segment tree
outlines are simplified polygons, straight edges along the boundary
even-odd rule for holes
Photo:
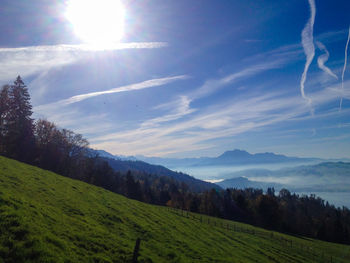
[[[76,179],[83,179],[85,176],[85,170],[87,163],[87,152],[88,142],[82,135],[74,133],[75,132],[65,129],[60,129],[53,123],[46,120],[39,119],[35,124],[35,137],[37,154],[36,152],[36,164],[43,168],[48,169],[66,176],[72,177]]]
[[[62,169],[64,167],[63,174],[72,174],[77,179],[85,175],[82,173],[83,169],[85,160],[86,160],[87,150],[89,143],[81,134],[77,134],[70,130],[62,129],[60,132],[63,139],[60,144],[61,145],[64,157]]]
[[[62,141],[64,141],[61,134],[59,130],[54,123],[47,121],[48,120],[39,119],[35,124],[35,131],[36,151],[36,155],[35,164],[45,169],[48,169],[53,171],[58,172],[62,164],[63,154],[60,150]]]
[[[268,187],[267,191],[267,195],[271,196],[275,196],[275,190],[273,186],[272,188]]]
[[[133,199],[140,200],[141,200],[141,195],[142,197],[140,186],[138,182],[134,180],[133,175],[132,177],[131,171],[128,171],[126,177],[126,196]]]
[[[0,91],[0,154],[6,154],[5,149],[5,136],[7,132],[6,126],[7,120],[9,116],[9,111],[10,101],[9,94],[10,86],[8,85],[4,85]]]
[[[3,138],[5,155],[18,160],[28,162],[32,161],[34,149],[34,130],[33,119],[31,118],[32,112],[32,107],[30,103],[30,96],[26,87],[20,76],[18,76],[13,85],[8,90],[8,108],[5,122],[2,128],[4,129],[5,133]]]

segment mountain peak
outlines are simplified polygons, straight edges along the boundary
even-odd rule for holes
[[[252,156],[251,154],[244,150],[236,149],[233,150],[224,152],[223,154],[218,157],[219,158],[240,158],[245,157]]]

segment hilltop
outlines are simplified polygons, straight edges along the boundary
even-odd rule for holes
[[[240,223],[192,214],[187,214],[180,211],[138,202],[97,187],[0,156],[0,254],[1,262],[127,262],[131,260],[136,238],[142,238],[139,262],[287,262],[319,262],[323,260],[329,262],[350,262],[349,246],[336,244],[305,238],[299,238],[268,231]]]

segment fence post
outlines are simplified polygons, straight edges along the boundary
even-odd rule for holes
[[[134,249],[133,256],[133,261],[131,262],[136,263],[137,263],[137,257],[138,259],[140,245],[141,239],[139,238],[137,238]]]

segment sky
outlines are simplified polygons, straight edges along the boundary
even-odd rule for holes
[[[216,156],[228,150],[243,149],[252,153],[271,152],[303,157],[339,158],[350,157],[350,71],[346,55],[350,22],[350,1],[346,0],[225,0],[216,1],[170,0],[122,1],[123,11],[117,10],[120,6],[109,7],[110,0],[97,1],[101,7],[93,6],[94,13],[88,13],[88,2],[79,0],[0,0],[0,85],[11,83],[20,74],[30,91],[35,119],[44,118],[55,123],[60,127],[70,129],[88,139],[92,148],[105,150],[113,154],[176,157]],[[66,15],[73,1],[79,8],[78,14]],[[75,21],[84,14],[86,20]],[[114,35],[113,43],[105,43]],[[110,21],[107,13],[114,14]],[[89,36],[83,35],[82,27]]]

